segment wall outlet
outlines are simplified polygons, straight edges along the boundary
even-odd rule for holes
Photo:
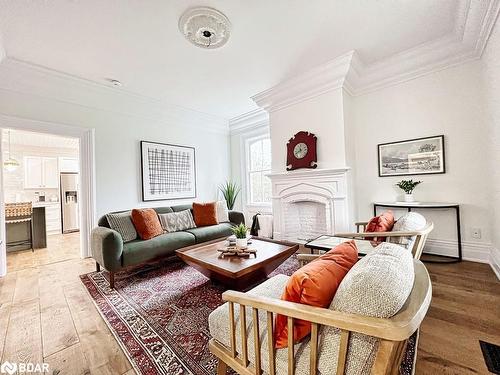
[[[481,239],[481,229],[479,228],[472,228],[471,233],[472,238],[479,239]]]

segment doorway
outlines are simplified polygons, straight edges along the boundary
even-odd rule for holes
[[[30,265],[34,266],[49,262],[90,256],[90,232],[95,224],[95,176],[94,153],[94,130],[90,129],[36,121],[0,115],[0,154],[2,158],[2,166],[0,174],[0,182],[2,189],[0,196],[0,276],[5,275],[10,269],[14,270]],[[24,225],[11,226],[12,208],[17,208],[15,203],[31,203],[31,222]],[[21,250],[12,252],[12,239],[20,241]],[[31,245],[37,241],[35,250],[21,248]],[[43,248],[43,230],[45,226],[46,246]],[[9,132],[11,137],[11,144],[9,150],[8,140]],[[6,223],[6,208],[10,210]],[[23,231],[32,235],[23,237]],[[45,225],[41,224],[41,219],[45,219]]]

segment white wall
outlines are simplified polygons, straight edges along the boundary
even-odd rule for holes
[[[315,134],[318,139],[317,145],[318,169],[346,167],[346,154],[344,138],[344,129],[342,89],[337,89],[313,98],[270,113],[270,127],[272,154],[272,169],[273,173],[285,172],[286,168],[287,142],[293,135],[300,131],[308,131]]]
[[[488,126],[487,131],[487,137],[489,141],[489,146],[488,151],[490,162],[490,169],[491,177],[489,185],[491,193],[492,217],[492,239],[495,250],[492,256],[496,265],[496,272],[500,279],[500,173],[500,73],[500,22],[497,20],[487,46],[482,57],[482,61],[484,70],[483,82],[485,102],[487,106],[487,122]]]
[[[208,123],[205,129],[186,125],[181,118],[177,121],[154,120],[138,116],[133,116],[106,110],[102,110],[8,90],[0,89],[0,113],[11,116],[90,128],[95,128],[96,150],[96,176],[97,214],[101,215],[109,211],[142,207],[165,206],[177,203],[186,203],[194,200],[145,202],[141,202],[140,147],[139,141],[146,140],[192,146],[196,148],[197,201],[214,200],[217,196],[217,186],[228,178],[229,172],[229,137],[227,133],[212,131]]]
[[[356,180],[358,211],[358,219],[364,219],[372,217],[372,201],[394,201],[399,193],[394,184],[403,177],[377,177],[377,144],[407,139],[444,134],[446,146],[446,174],[409,177],[424,181],[415,191],[417,200],[428,201],[459,202],[462,208],[463,241],[488,245],[492,238],[490,221],[492,212],[489,186],[491,178],[487,167],[491,156],[487,154],[488,137],[481,83],[482,66],[479,60],[416,79],[406,83],[354,98],[354,109],[351,113],[355,128]],[[456,239],[453,212],[425,212],[437,225],[430,238],[453,241]],[[472,228],[480,228],[482,232],[482,239],[472,239],[471,234]]]
[[[346,92],[344,90],[342,94],[343,100],[344,134],[346,154],[346,166],[350,168],[347,173],[347,184],[349,188],[348,202],[349,212],[349,216],[352,222],[349,230],[353,231],[356,229],[354,223],[358,218],[358,206],[356,184],[356,177],[358,172],[356,158],[356,133],[355,120],[354,118],[356,111],[355,101],[353,97]]]

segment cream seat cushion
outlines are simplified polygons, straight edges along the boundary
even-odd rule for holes
[[[229,313],[229,307],[227,302],[212,312],[209,317],[209,329],[212,337],[230,349]],[[251,295],[262,296],[279,299],[290,276],[281,275],[277,275],[246,293]],[[259,331],[260,335],[262,367],[265,374],[269,374],[269,363],[267,325],[267,315],[265,311],[259,311]],[[295,345],[296,371],[297,374],[308,373],[309,365],[309,341],[305,339],[302,343]],[[255,355],[253,333],[252,312],[250,308],[246,309],[248,356],[251,364],[255,364]],[[288,362],[287,358],[288,348],[276,350],[276,375],[287,374]],[[239,305],[235,305],[236,339],[237,352],[241,353],[240,317]]]
[[[348,273],[340,285],[330,309],[372,316],[391,317],[399,311],[410,294],[414,280],[413,261],[411,253],[394,244],[382,243],[370,254],[361,259]],[[363,335],[353,334],[349,344],[346,374],[369,374],[378,345],[378,340]],[[318,362],[319,374],[335,374],[341,333],[336,329],[323,326],[320,331],[320,346]],[[229,308],[227,302],[209,314],[209,329],[212,337],[230,349]],[[277,275],[247,293],[251,295],[262,296],[279,299],[289,277],[284,275]],[[310,351],[309,338],[295,345],[296,374],[309,374],[309,359]],[[269,374],[269,356],[267,348],[267,319],[266,312],[259,311],[259,334],[261,346],[262,368],[265,374]],[[250,308],[246,309],[248,356],[251,363],[255,364],[252,317]],[[287,375],[288,363],[287,355],[288,348],[276,350],[276,375]],[[236,335],[237,352],[241,353],[239,305],[235,305]]]

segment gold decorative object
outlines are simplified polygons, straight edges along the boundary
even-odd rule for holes
[[[223,257],[226,256],[232,256],[247,257],[253,254],[255,257],[257,252],[257,250],[256,249],[246,248],[245,249],[239,248],[235,246],[227,246],[216,250],[220,252]]]

